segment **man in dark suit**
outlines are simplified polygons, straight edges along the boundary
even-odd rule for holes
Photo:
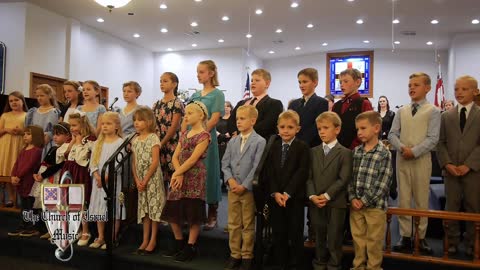
[[[340,132],[341,125],[341,121],[338,115],[333,112],[323,112],[316,120],[316,126],[323,143],[320,145],[311,149],[311,160],[310,173],[307,182],[307,195],[311,203],[310,212],[313,228],[315,229],[316,241],[315,259],[313,263],[314,270],[327,270],[341,269],[342,253],[342,244],[347,204],[347,188],[348,184],[351,180],[352,168],[352,152],[337,142],[337,137]]]
[[[258,111],[258,117],[254,129],[262,137],[267,140],[272,135],[277,134],[277,128],[276,128],[278,116],[283,110],[283,106],[280,100],[274,99],[268,96],[267,91],[271,81],[271,75],[266,69],[258,69],[252,72],[251,81],[251,90],[253,97],[239,102],[237,104],[231,113],[228,124],[228,129],[230,134],[239,134],[236,125],[236,112],[239,107],[243,105],[254,105]]]
[[[328,101],[325,99],[316,95],[315,89],[318,84],[318,71],[313,68],[305,68],[298,73],[298,80],[300,89],[302,93],[302,97],[291,102],[288,108],[297,112],[300,117],[300,124],[301,128],[299,133],[297,135],[298,138],[306,143],[311,147],[318,146],[321,142],[320,138],[319,138],[315,124],[315,119],[322,113],[328,111]]]
[[[272,227],[275,261],[281,269],[304,269],[303,252],[304,204],[305,198],[305,184],[308,174],[310,164],[309,147],[302,141],[294,137],[300,129],[299,122],[300,122],[298,114],[293,111],[289,110],[280,114],[278,122],[279,135],[273,143],[265,160],[265,164],[262,174],[262,181],[267,187],[267,196],[269,196],[269,205],[271,210],[270,221]]]

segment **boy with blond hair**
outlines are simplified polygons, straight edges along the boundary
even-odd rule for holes
[[[247,270],[252,268],[252,263],[255,233],[255,203],[252,191],[252,180],[266,144],[266,140],[256,133],[253,128],[258,116],[258,111],[252,105],[245,105],[239,107],[236,115],[237,127],[241,134],[233,138],[229,142],[222,160],[222,170],[227,181],[228,189],[228,215],[229,243],[231,254],[224,267],[225,270]]]
[[[340,132],[341,124],[341,120],[337,114],[332,112],[323,112],[315,119],[319,137],[322,141],[322,144],[311,149],[311,160],[310,173],[307,182],[307,196],[311,202],[310,211],[312,226],[315,230],[315,259],[313,263],[314,270],[329,269],[341,269],[342,253],[342,244],[347,204],[347,188],[348,184],[351,180],[352,166],[352,151],[344,147],[337,141],[337,137]]]
[[[440,167],[444,169],[445,183],[446,205],[446,211],[459,212],[463,199],[465,211],[471,213],[480,213],[480,201],[478,197],[480,190],[480,146],[479,142],[480,134],[480,109],[474,102],[475,95],[479,93],[477,80],[470,76],[462,76],[457,79],[455,85],[455,95],[458,105],[442,114],[441,120],[440,137],[437,149],[437,156]],[[458,221],[449,221],[448,228],[449,247],[447,251],[451,254],[457,253],[460,240],[460,233]],[[472,256],[473,252],[474,238],[474,228],[472,222],[467,222],[467,233],[464,238],[465,252],[468,256]]]
[[[238,130],[236,126],[236,112],[239,107],[243,105],[253,105],[258,111],[258,117],[254,127],[255,131],[266,140],[272,135],[277,134],[276,126],[276,122],[280,113],[283,111],[283,106],[280,100],[274,99],[269,96],[267,92],[271,81],[271,73],[264,69],[257,69],[252,72],[251,81],[251,92],[254,97],[238,102],[237,104],[231,113],[228,124],[229,133],[234,135],[238,134]]]
[[[396,160],[397,178],[399,190],[399,208],[411,208],[413,198],[415,208],[424,210],[428,209],[430,179],[432,168],[431,156],[430,152],[434,149],[438,142],[439,137],[441,113],[438,109],[427,101],[426,97],[431,88],[431,80],[428,74],[422,73],[415,73],[409,76],[409,94],[411,99],[411,103],[399,109],[394,118],[388,138],[391,144],[397,152],[397,156]],[[412,241],[412,220],[410,216],[398,216],[401,238],[394,248],[397,251],[411,251]],[[419,228],[419,232],[420,252],[430,255],[432,251],[425,239],[427,227],[427,218],[421,218]]]
[[[388,198],[392,175],[391,153],[388,148],[379,141],[379,134],[381,130],[382,122],[380,114],[374,111],[369,111],[361,114],[356,117],[357,134],[362,144],[356,147],[353,154],[353,179],[350,183],[348,189],[348,197],[351,204],[350,219],[350,223],[354,246],[354,250],[355,256],[352,269],[363,269],[380,270],[383,258],[383,252],[382,252],[386,226],[386,214]]]

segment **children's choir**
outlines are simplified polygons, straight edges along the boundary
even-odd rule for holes
[[[137,223],[143,223],[143,240],[135,253],[141,255],[153,254],[156,250],[158,224],[162,221],[170,224],[175,241],[164,255],[179,261],[191,261],[197,254],[197,240],[203,224],[205,231],[216,227],[218,203],[221,199],[220,169],[228,192],[228,224],[230,256],[223,269],[252,269],[254,260],[255,212],[256,207],[252,189],[254,173],[259,172],[260,181],[265,187],[265,200],[270,209],[274,260],[278,269],[304,269],[303,253],[304,211],[306,201],[309,209],[309,241],[315,248],[314,269],[341,269],[343,231],[350,227],[355,253],[352,269],[381,269],[388,200],[393,173],[391,152],[384,143],[388,140],[395,151],[400,207],[428,209],[430,175],[432,166],[430,152],[436,148],[440,166],[445,171],[446,210],[459,211],[463,201],[465,212],[480,213],[479,193],[480,149],[480,109],[473,101],[479,93],[477,80],[470,76],[462,76],[455,82],[455,97],[458,104],[443,114],[425,99],[432,86],[430,78],[426,73],[414,73],[409,77],[408,90],[411,103],[390,114],[387,98],[383,96],[379,103],[379,112],[374,112],[370,101],[357,93],[363,77],[357,69],[348,69],[340,73],[339,78],[344,97],[335,103],[317,96],[318,72],[312,68],[303,69],[297,75],[302,97],[292,101],[286,112],[279,100],[269,97],[267,91],[272,79],[268,70],[258,69],[252,72],[251,86],[252,98],[239,102],[232,111],[225,129],[231,137],[220,163],[216,126],[224,114],[225,96],[218,88],[218,71],[214,61],[206,60],[197,65],[197,77],[204,89],[194,94],[186,107],[177,96],[179,81],[176,74],[166,71],[160,78],[160,87],[164,96],[150,108],[136,104],[143,88],[133,80],[123,85],[124,108],[109,113],[100,102],[101,89],[97,81],[66,81],[63,86],[67,104],[59,109],[52,87],[44,84],[36,87],[35,94],[40,107],[27,110],[23,94],[12,91],[0,120],[0,174],[12,176],[7,190],[11,199],[15,188],[21,202],[22,210],[40,214],[40,191],[43,183],[57,183],[64,172],[69,171],[75,184],[84,184],[86,205],[89,215],[106,215],[107,209],[100,173],[104,164],[128,136],[136,136],[132,141],[133,162],[124,167],[132,172],[138,195]],[[105,249],[105,220],[97,222],[97,237],[92,243],[88,223],[83,222],[77,245]],[[401,240],[393,249],[407,252],[412,246],[411,220],[407,217],[399,217]],[[35,236],[50,237],[44,225],[23,221],[10,236]],[[449,227],[449,253],[456,253],[461,239],[458,224],[451,223]],[[117,199],[114,239],[118,240],[121,220],[126,218],[125,210]],[[420,221],[420,250],[425,253],[433,252],[425,240],[427,219]],[[467,254],[473,251],[473,225],[467,223],[467,233],[464,238]],[[391,129],[381,125],[387,114],[392,118]],[[121,188],[121,171],[112,180]],[[188,235],[185,240],[181,228],[188,223]],[[261,160],[265,160],[263,168],[257,168]]]

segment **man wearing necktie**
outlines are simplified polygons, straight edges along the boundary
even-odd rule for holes
[[[477,196],[480,192],[480,147],[479,143],[480,133],[480,109],[473,101],[476,94],[478,94],[478,83],[472,76],[464,76],[457,79],[455,85],[455,97],[459,104],[452,109],[443,113],[441,119],[440,139],[437,148],[437,156],[440,167],[444,169],[445,180],[446,210],[455,212],[460,211],[462,200],[465,208],[465,212],[474,213],[480,213],[480,201]],[[458,222],[449,221],[448,232],[449,247],[447,251],[451,254],[457,253],[460,240],[460,232]],[[472,256],[474,243],[474,228],[472,222],[467,222],[467,232],[464,239],[465,251],[467,256]]]
[[[424,73],[415,73],[410,76],[409,80],[408,89],[412,104],[406,105],[399,109],[394,118],[390,132],[388,137],[391,144],[397,152],[396,165],[397,178],[399,191],[399,208],[411,208],[412,201],[414,201],[415,208],[424,210],[428,209],[430,180],[432,168],[431,156],[430,152],[434,149],[438,142],[440,130],[440,110],[429,103],[426,99],[427,94],[431,88],[431,81],[429,76]],[[400,241],[394,246],[394,250],[408,252],[412,251],[412,218],[408,216],[399,216],[400,233],[401,237]],[[419,228],[419,233],[420,251],[425,254],[433,253],[425,238],[427,227],[427,218],[421,218]]]

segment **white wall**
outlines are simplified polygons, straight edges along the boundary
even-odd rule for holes
[[[25,32],[26,12],[25,3],[0,3],[0,40],[7,46],[6,63],[6,67],[5,90],[7,94],[15,90],[21,91],[25,93],[24,84],[24,64]]]
[[[466,75],[470,75],[474,77],[478,80],[480,80],[480,32],[475,33],[461,34],[457,34],[453,39],[451,45],[449,53],[450,60],[449,65],[449,88],[453,90],[455,79],[461,76]],[[451,97],[453,98],[453,93]]]
[[[199,50],[189,51],[185,51],[165,53],[155,53],[154,83],[156,89],[159,97],[161,97],[159,86],[159,79],[162,73],[168,71],[173,72],[179,77],[179,89],[187,89],[191,88],[198,89],[202,89],[203,85],[199,84],[196,75],[196,69],[199,62],[203,60],[213,60],[217,66],[220,84],[219,89],[227,91],[224,92],[226,99],[235,103],[241,99],[243,95],[243,90],[245,85],[246,69],[246,62],[244,49],[238,48],[228,48],[224,49]],[[193,94],[192,90],[189,95]]]
[[[433,51],[409,50],[397,50],[394,54],[389,50],[374,50],[374,98],[370,100],[376,107],[378,97],[385,94],[389,99],[392,107],[405,104],[410,101],[407,91],[408,77],[411,73],[420,71],[425,72],[432,77],[433,87],[427,98],[433,103],[434,95],[434,89],[438,67],[435,62]],[[272,73],[272,81],[269,92],[271,96],[282,100],[285,106],[290,99],[297,98],[301,95],[298,87],[297,74],[301,69],[308,67],[312,67],[317,69],[319,73],[319,82],[316,93],[320,96],[325,96],[326,78],[326,53],[315,54],[270,60],[264,61],[265,67]],[[444,75],[446,82],[447,62],[447,51],[441,51],[440,54],[443,60],[442,69],[445,73]]]

